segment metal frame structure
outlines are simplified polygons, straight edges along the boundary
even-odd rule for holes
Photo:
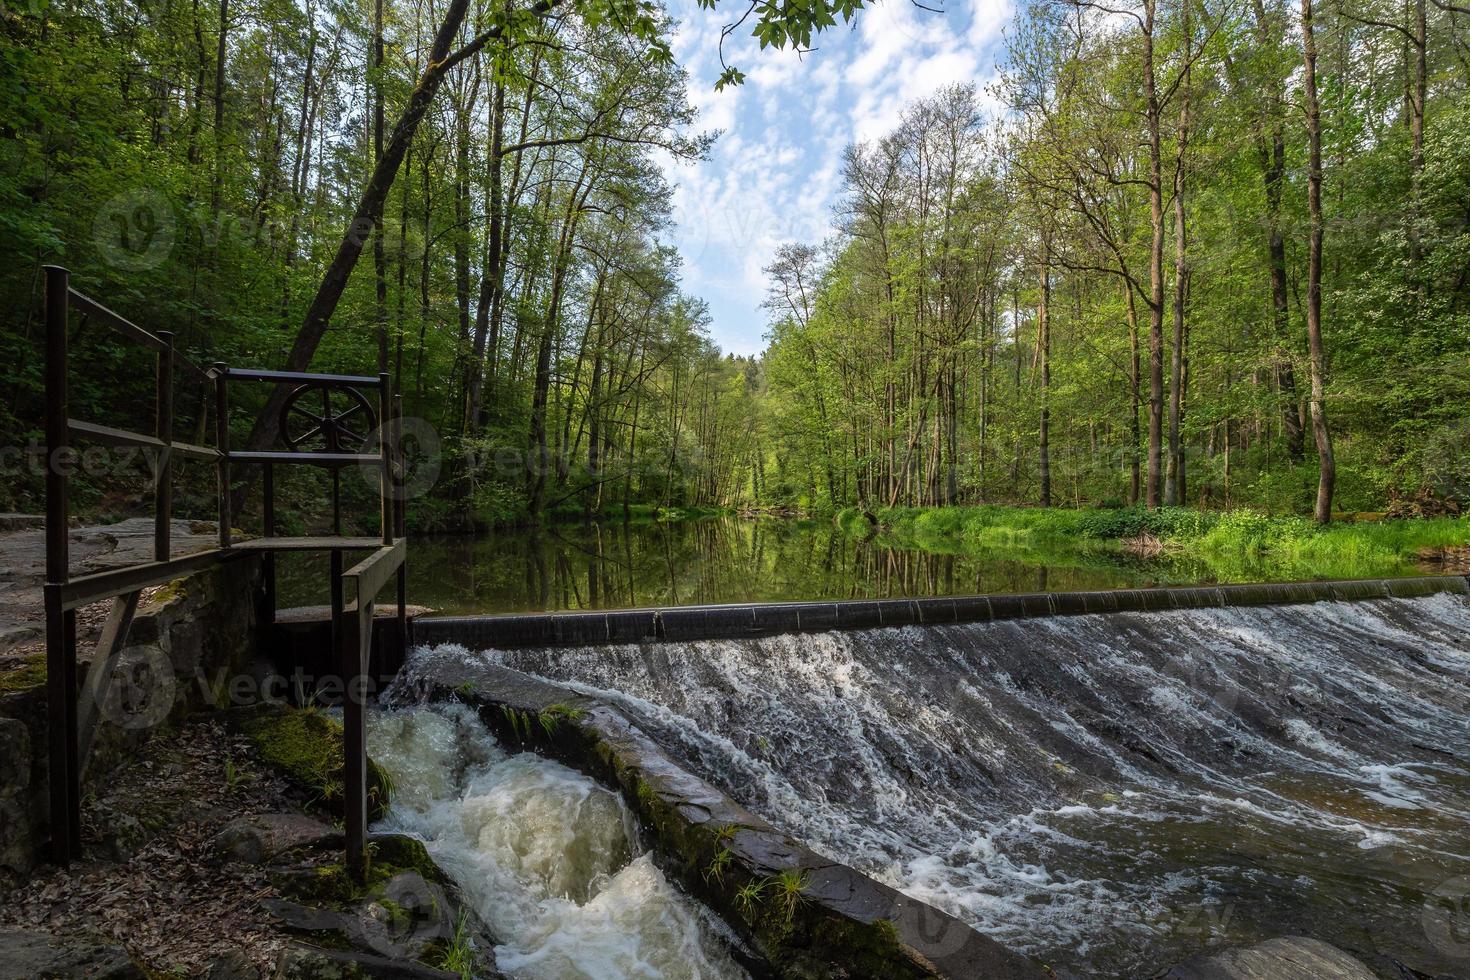
[[[71,287],[67,269],[48,265],[45,270],[46,379],[46,575],[45,588],[51,846],[54,861],[64,865],[80,855],[81,774],[118,656],[122,653],[142,590],[255,553],[265,556],[265,616],[275,615],[275,553],[282,551],[327,551],[330,555],[332,637],[343,672],[348,866],[360,878],[366,871],[366,779],[365,702],[371,695],[368,671],[376,597],[396,577],[399,640],[407,640],[404,518],[401,461],[393,456],[401,437],[402,405],[386,372],[375,377],[240,369],[217,363],[205,371],[175,349],[173,333],[147,331]],[[73,438],[142,450],[153,458],[154,560],[73,578],[69,566],[69,485]],[[325,388],[374,388],[378,396],[378,452],[372,453],[293,451],[245,452],[229,448],[229,385],[233,380]],[[72,419],[69,413],[68,319],[72,309],[157,353],[154,432],[149,435]],[[172,484],[171,465],[175,455],[215,463],[218,488],[218,548],[183,556],[171,555]],[[295,464],[326,466],[332,474],[332,536],[304,538],[276,536],[274,466]],[[340,469],[349,465],[367,465],[379,471],[381,537],[346,537],[341,532]],[[216,444],[212,449],[173,439],[175,381],[179,374],[213,388]],[[235,541],[232,532],[231,476],[235,465],[263,466],[263,536]],[[107,598],[114,601],[85,680],[86,698],[80,703],[75,609]],[[342,556],[347,550],[372,553],[344,574]],[[349,584],[355,601],[350,608],[344,600]]]

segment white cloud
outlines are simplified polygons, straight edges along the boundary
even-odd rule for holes
[[[1008,0],[980,0],[972,6],[942,14],[929,13],[904,0],[887,0],[858,14],[856,30],[841,26],[815,39],[812,53],[760,51],[749,37],[733,37],[726,43],[725,60],[747,72],[746,85],[715,94],[720,15],[691,9],[676,36],[673,50],[690,73],[690,98],[700,110],[700,128],[725,130],[707,162],[691,167],[665,166],[675,190],[677,242],[685,257],[684,287],[709,302],[714,318],[712,334],[727,350],[751,354],[761,349],[766,316],[758,307],[766,289],[762,270],[779,244],[792,240],[816,242],[830,234],[833,207],[841,195],[840,152],[853,141],[878,139],[894,128],[907,104],[956,81],[972,81],[981,86],[993,77],[996,46],[1013,8]]]

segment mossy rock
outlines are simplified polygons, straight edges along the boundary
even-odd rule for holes
[[[246,721],[241,728],[254,744],[262,760],[299,788],[313,795],[313,803],[338,816],[344,815],[344,730],[336,720],[317,710],[290,708]],[[369,820],[378,820],[386,814],[391,798],[391,783],[386,773],[369,757],[367,771]]]
[[[13,667],[0,671],[0,695],[8,694],[37,689],[46,686],[47,671],[45,655],[38,653],[29,656]]]

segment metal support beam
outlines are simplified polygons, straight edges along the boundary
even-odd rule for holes
[[[155,461],[155,537],[154,560],[167,561],[170,556],[171,537],[173,413],[174,335],[164,330],[157,335],[164,346],[157,354],[156,386],[155,435],[163,446]]]
[[[377,594],[402,566],[407,544],[401,540],[379,549],[346,572],[340,579],[340,590],[351,585],[355,598],[352,622],[340,631],[338,640],[344,687],[343,716],[344,722],[344,794],[347,867],[356,880],[365,881],[367,869],[366,836],[367,821],[366,750],[365,718],[367,702],[373,693],[369,669],[375,610],[374,603]],[[340,622],[346,618],[334,595],[334,619]]]
[[[127,636],[138,606],[141,591],[134,591],[115,598],[99,639],[84,682],[78,710],[78,757],[80,765],[84,770],[89,759],[102,706],[108,696],[119,656],[125,648]]]

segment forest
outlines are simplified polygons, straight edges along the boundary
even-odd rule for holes
[[[768,348],[757,358],[727,356],[710,340],[707,305],[682,289],[666,166],[700,161],[720,133],[702,128],[668,44],[674,16],[710,16],[624,0],[534,5],[393,0],[37,0],[0,8],[0,262],[0,423],[10,433],[0,510],[35,509],[42,479],[23,449],[42,438],[41,267],[68,266],[76,286],[151,329],[167,329],[197,362],[394,375],[437,460],[435,478],[408,510],[421,529],[654,510],[771,507],[807,512],[988,503],[1052,506],[1242,506],[1321,519],[1427,497],[1451,508],[1470,491],[1470,91],[1470,9],[1448,0],[1144,1],[1115,8],[1086,0],[1033,0],[1016,9],[994,79],[952,86],[910,106],[895,131],[843,154],[844,193],[826,240],[784,244],[768,264]],[[73,386],[74,415],[145,426],[135,388],[152,366],[82,320],[71,341],[88,379]],[[843,1],[747,11],[761,45],[800,47],[861,7]],[[126,511],[133,479],[106,472],[77,481],[81,507]],[[259,445],[274,436],[275,393],[233,418],[232,440]],[[212,423],[202,390],[178,400],[201,442]],[[210,473],[197,473],[193,496],[209,512]],[[303,498],[319,491],[307,474],[293,488]]]
[[[1238,3],[1141,4],[1117,10],[1083,1],[1028,4],[1012,28],[997,84],[956,87],[912,106],[898,128],[877,144],[851,146],[843,160],[846,194],[833,238],[783,247],[769,269],[772,341],[763,361],[768,439],[786,445],[766,492],[873,508],[1001,501],[1041,505],[1248,506],[1327,519],[1335,511],[1382,511],[1394,501],[1426,493],[1453,501],[1466,493],[1466,387],[1470,377],[1470,102],[1467,98],[1468,11],[1446,2]]]

